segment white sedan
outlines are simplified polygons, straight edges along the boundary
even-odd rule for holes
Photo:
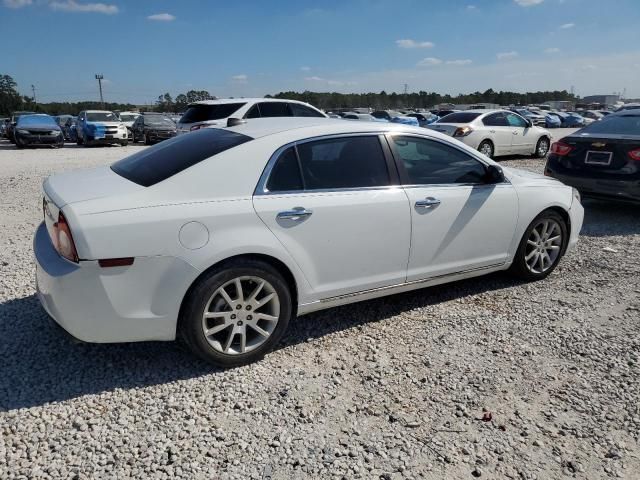
[[[511,111],[501,110],[478,109],[452,113],[443,117],[427,127],[436,131],[452,136],[490,158],[507,155],[531,155],[541,158],[546,156],[550,148],[551,135],[549,131],[543,128],[533,125],[531,121]]]
[[[564,254],[575,246],[584,217],[578,192],[551,178],[501,167],[476,151],[440,133],[405,125],[308,118],[237,121],[229,128],[207,128],[160,143],[106,167],[53,175],[44,182],[44,219],[34,238],[38,296],[47,313],[70,334],[86,342],[124,342],[183,338],[196,354],[218,365],[231,366],[257,360],[277,343],[293,317],[339,305],[505,270],[528,280],[543,279],[552,272]]]

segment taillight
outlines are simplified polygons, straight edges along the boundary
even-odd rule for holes
[[[628,156],[633,160],[638,161],[640,161],[640,148],[638,148],[628,152]]]
[[[565,156],[569,154],[573,149],[574,148],[560,141],[558,142],[554,142],[551,147],[551,153],[560,156]]]
[[[456,129],[453,135],[455,137],[463,137],[468,135],[474,131],[471,127],[466,126],[464,127],[460,127]]]
[[[54,231],[54,245],[59,254],[70,261],[77,263],[79,260],[76,248],[73,239],[70,228],[63,213],[59,212],[58,221],[53,225]]]

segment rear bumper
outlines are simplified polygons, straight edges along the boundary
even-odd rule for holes
[[[640,180],[636,179],[627,181],[621,180],[609,180],[569,175],[559,173],[548,163],[546,169],[546,174],[561,181],[565,184],[573,187],[579,190],[582,196],[587,196],[598,197],[606,199],[613,199],[621,201],[640,202]]]
[[[70,262],[58,255],[52,245],[45,226],[40,224],[34,238],[34,252],[36,263],[36,288],[38,297],[44,309],[55,322],[73,337],[84,342],[101,343],[126,342],[156,340],[171,340],[175,338],[177,321],[180,305],[189,284],[199,272],[182,260],[171,257],[136,257],[134,264],[128,267],[100,268],[96,261],[82,261],[78,264]]]

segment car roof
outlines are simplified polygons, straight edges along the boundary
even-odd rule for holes
[[[255,139],[298,129],[300,138],[304,138],[308,134],[308,136],[316,136],[353,133],[373,133],[396,132],[417,133],[421,135],[439,138],[451,138],[438,132],[420,127],[394,123],[370,122],[348,122],[341,119],[314,117],[275,117],[271,118],[264,118],[250,119],[239,125],[232,127],[226,127],[227,130],[246,135]]]
[[[230,98],[211,100],[205,100],[192,102],[187,106],[198,105],[213,105],[222,104],[245,103],[270,102],[279,102],[296,103],[308,105],[307,103],[301,101],[295,100],[286,99],[270,98],[257,98]]]

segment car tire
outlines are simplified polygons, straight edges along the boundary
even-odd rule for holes
[[[565,251],[569,236],[567,224],[560,214],[552,210],[545,210],[535,218],[527,228],[521,240],[509,271],[512,275],[527,281],[534,281],[546,278],[557,266]]]
[[[25,145],[21,143],[17,138],[15,144],[15,145],[17,149],[24,149]]]
[[[493,158],[495,152],[493,143],[489,140],[483,140],[478,147],[478,151],[490,158]]]
[[[144,141],[145,145],[151,145],[151,142],[147,134],[145,132],[144,137]]]
[[[270,264],[258,260],[240,259],[222,265],[204,274],[190,290],[183,303],[178,324],[178,334],[192,352],[209,363],[225,368],[238,366],[254,362],[260,359],[280,341],[293,315],[292,297],[288,284],[280,273]],[[238,294],[238,281],[242,294]]]
[[[128,142],[129,144],[128,140],[124,140],[126,141],[123,141],[120,143],[122,147],[124,147],[128,146]]]
[[[550,147],[550,141],[548,137],[541,137],[537,142],[534,154],[534,158],[544,158],[548,154]]]

